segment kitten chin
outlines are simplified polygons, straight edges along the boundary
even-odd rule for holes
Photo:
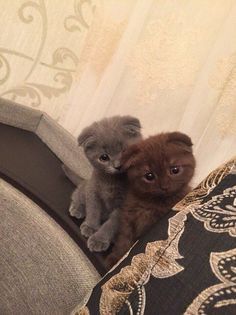
[[[124,174],[124,171],[120,169],[121,170],[118,170],[112,167],[108,167],[110,168],[105,169],[105,171],[107,174],[114,175]]]

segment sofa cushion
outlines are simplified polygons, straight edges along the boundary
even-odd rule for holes
[[[76,308],[72,314],[100,315],[114,314],[134,314],[138,315],[149,314],[189,314],[235,314],[236,306],[236,164],[236,158],[211,173],[203,182],[172,209],[167,216],[157,223],[150,232],[137,242],[131,250],[100,282],[94,289],[92,294],[86,305],[82,309]]]

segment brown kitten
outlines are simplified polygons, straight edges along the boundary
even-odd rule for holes
[[[120,229],[111,253],[107,258],[107,266],[111,267],[127,252],[134,242],[138,239],[179,201],[190,191],[189,183],[194,173],[195,165],[195,160],[192,151],[192,143],[190,138],[185,134],[178,132],[173,132],[169,133],[164,133],[149,137],[149,138],[129,147],[124,153],[122,159],[123,168],[127,171],[128,183],[128,190],[126,199],[120,213]]]

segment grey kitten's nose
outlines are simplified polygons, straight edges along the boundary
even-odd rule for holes
[[[120,170],[121,169],[121,165],[119,160],[115,160],[113,163],[113,167],[117,170]]]

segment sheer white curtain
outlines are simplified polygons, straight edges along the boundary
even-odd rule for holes
[[[16,0],[10,1],[0,0],[0,25],[1,29],[0,44],[0,96],[46,111],[50,115],[76,137],[82,128],[103,117],[119,114],[130,114],[138,117],[142,121],[144,135],[154,134],[162,131],[179,130],[187,133],[192,137],[198,164],[198,169],[195,179],[196,183],[203,178],[208,172],[235,154],[236,142],[236,0],[68,0]]]
[[[188,133],[193,139],[198,165],[195,183],[199,182],[207,173],[232,156],[236,153],[236,6],[236,0],[192,0],[188,1],[178,0],[148,0],[126,1],[113,0],[103,2],[99,10],[97,10],[82,53],[82,61],[78,70],[77,79],[71,91],[68,111],[61,121],[64,127],[76,136],[83,127],[100,118],[117,114],[130,114],[139,117],[142,122],[145,136],[162,131],[179,130]]]

